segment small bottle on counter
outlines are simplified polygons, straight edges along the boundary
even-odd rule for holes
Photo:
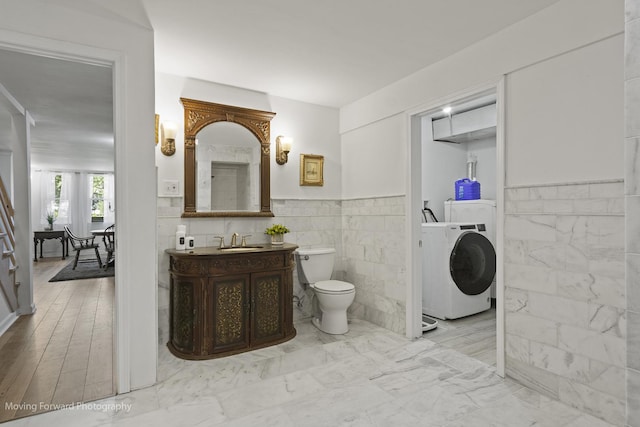
[[[186,246],[186,226],[184,225],[179,225],[177,226],[176,237],[176,245],[175,249],[178,250],[185,250]]]

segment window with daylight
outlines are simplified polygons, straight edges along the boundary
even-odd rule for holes
[[[59,216],[60,207],[60,203],[62,183],[62,175],[57,173],[54,177],[54,198],[52,202],[52,212],[56,218]]]
[[[91,222],[104,222],[105,202],[105,196],[104,192],[105,188],[103,175],[92,175],[90,181],[92,198],[91,196]]]
[[[57,225],[63,225],[69,222],[69,194],[70,178],[67,174],[59,172],[44,171],[40,173],[40,192],[41,212],[40,225],[45,227],[50,225],[49,219],[53,218],[53,222]]]
[[[36,186],[35,194],[40,193],[40,227],[49,228],[49,218],[54,217],[53,229],[61,229],[65,225],[69,225],[74,232],[81,236],[86,236],[94,228],[105,228],[115,222],[114,174],[108,173],[68,172],[46,171],[34,171],[34,177],[41,184]]]

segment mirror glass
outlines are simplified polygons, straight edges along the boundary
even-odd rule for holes
[[[270,122],[275,113],[181,98],[184,109],[184,159],[185,187],[183,217],[236,216],[273,216],[270,206]]]
[[[259,197],[260,181],[260,144],[256,137],[247,129],[240,125],[230,122],[217,122],[204,127],[196,136],[196,163],[197,175],[196,198],[196,212],[219,211],[258,211],[260,207]]]

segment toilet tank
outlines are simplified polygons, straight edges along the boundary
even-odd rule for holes
[[[312,249],[297,249],[296,256],[298,267],[298,272],[299,278],[302,283],[310,284],[325,280],[330,280],[332,275],[336,250],[333,248],[316,248]]]

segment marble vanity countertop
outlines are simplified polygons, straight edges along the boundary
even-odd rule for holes
[[[228,247],[224,248],[214,247],[201,247],[183,250],[169,249],[164,250],[166,253],[172,256],[215,256],[230,255],[245,254],[260,253],[282,251],[292,251],[298,248],[296,244],[285,243],[281,245],[273,245],[270,243],[261,243],[257,244],[252,244],[245,247],[238,246],[232,248]]]

